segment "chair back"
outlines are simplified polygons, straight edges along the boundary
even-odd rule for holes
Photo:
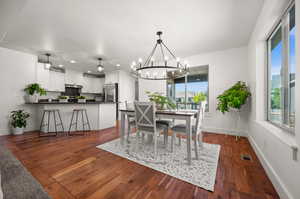
[[[199,132],[203,122],[206,105],[206,102],[204,101],[202,102],[200,102],[198,106],[197,114],[196,119],[196,133],[198,133]]]
[[[154,132],[155,130],[156,132],[156,119],[155,114],[156,110],[155,105],[153,102],[136,102],[138,101],[134,102],[135,115],[137,131],[138,130],[148,129]]]
[[[134,110],[134,103],[132,102],[125,101],[125,106],[126,110]]]

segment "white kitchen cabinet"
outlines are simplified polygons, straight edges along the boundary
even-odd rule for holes
[[[111,71],[113,72],[109,72],[105,73],[105,84],[109,84],[118,83],[119,81],[119,71]]]
[[[65,73],[58,72],[52,71],[50,71],[49,80],[49,86],[48,90],[51,91],[64,92],[65,90]]]
[[[83,73],[78,71],[71,70],[67,70],[66,73],[66,84],[71,84],[82,85],[84,84],[84,80]]]
[[[50,75],[49,70],[45,69],[44,64],[42,63],[37,63],[37,83],[41,85],[41,87],[47,90],[49,89],[49,77]]]
[[[87,77],[84,77],[83,80],[83,85],[82,83],[83,87],[82,92],[85,93],[103,93],[103,90],[104,78]]]

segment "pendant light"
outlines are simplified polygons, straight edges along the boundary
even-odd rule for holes
[[[45,69],[50,69],[52,65],[51,61],[50,63],[50,58],[51,54],[49,53],[44,54],[47,56],[47,60],[44,65]]]
[[[188,64],[185,60],[182,64],[179,57],[175,57],[174,53],[167,47],[161,38],[162,32],[163,31],[159,31],[155,34],[159,37],[158,38],[153,49],[148,57],[144,63],[143,62],[142,58],[139,58],[137,63],[133,60],[131,67],[132,71],[140,78],[144,79],[157,80],[164,80],[173,79],[184,76],[187,72]],[[173,60],[169,61],[169,56]],[[155,55],[159,53],[161,55]]]
[[[98,58],[99,63],[98,63],[97,67],[97,71],[100,72],[102,72],[104,70],[104,66],[102,64],[102,58]]]

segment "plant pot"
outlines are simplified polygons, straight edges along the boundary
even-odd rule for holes
[[[27,98],[27,102],[32,103],[38,103],[38,94],[33,94],[35,95],[28,95]]]
[[[62,103],[67,103],[68,101],[68,99],[59,99],[59,102]]]
[[[78,99],[78,103],[86,103],[86,99]]]
[[[15,127],[17,128],[12,128],[13,135],[22,135],[24,132],[24,128]]]

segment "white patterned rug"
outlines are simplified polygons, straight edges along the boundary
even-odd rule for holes
[[[186,140],[182,139],[181,147],[177,145],[178,139],[176,139],[176,144],[174,144],[174,150],[172,154],[170,151],[170,140],[169,144],[167,152],[163,145],[163,135],[158,140],[158,155],[156,159],[153,157],[154,151],[153,144],[142,144],[136,145],[136,141],[135,137],[131,136],[131,143],[130,145],[125,140],[123,148],[120,143],[120,139],[116,139],[112,141],[97,146],[97,148],[107,151],[145,166],[161,172],[187,182],[210,191],[214,191],[214,187],[219,156],[220,149],[220,145],[204,143],[201,150],[198,146],[199,154],[199,160],[192,158],[192,165],[188,166],[186,158],[187,154],[186,145]],[[194,149],[192,149],[192,157],[195,157]]]

